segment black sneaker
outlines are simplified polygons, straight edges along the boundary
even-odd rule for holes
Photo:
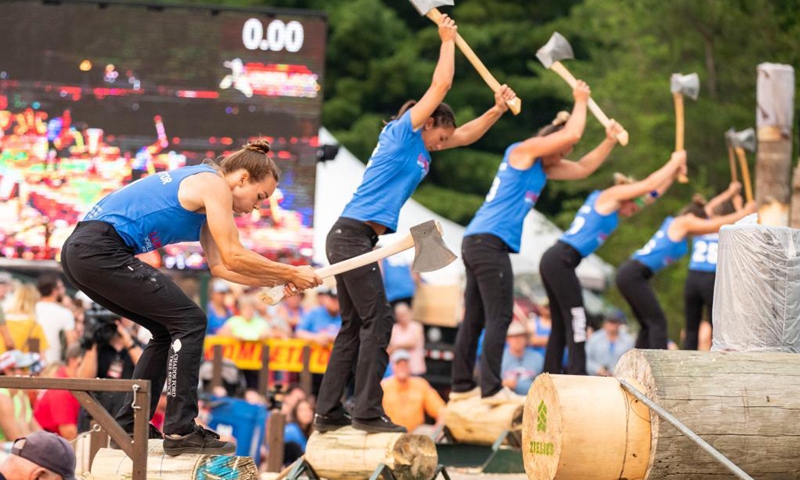
[[[148,440],[155,439],[163,439],[164,437],[163,433],[156,428],[153,424],[148,424]],[[110,448],[113,449],[120,450],[120,447],[115,440],[111,439],[109,445]],[[126,432],[132,439],[132,432]]]
[[[195,424],[195,430],[188,434],[182,436],[170,435],[165,436],[163,444],[163,450],[165,454],[172,456],[183,454],[226,455],[235,453],[236,447],[234,443],[219,441],[220,436],[217,433],[199,426]]]
[[[407,429],[404,427],[393,423],[389,417],[384,415],[380,417],[371,419],[353,419],[352,426],[353,428],[370,433],[381,433],[385,432],[392,433],[407,433]]]
[[[322,433],[330,432],[352,424],[352,419],[350,415],[343,411],[339,411],[328,415],[315,414],[313,425],[315,431]]]

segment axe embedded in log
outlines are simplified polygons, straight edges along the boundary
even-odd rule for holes
[[[698,97],[700,85],[699,84],[699,76],[695,73],[686,75],[676,74],[671,75],[671,91],[673,95],[676,119],[676,134],[675,151],[679,151],[684,150],[684,108],[683,97],[688,96],[694,100]],[[677,180],[681,183],[688,183],[688,176],[680,174]]]
[[[571,88],[575,88],[577,81],[568,69],[562,64],[560,60],[571,59],[575,58],[570,43],[559,33],[555,31],[546,44],[537,51],[536,56],[545,67],[553,71],[563,78],[570,86]],[[590,110],[603,126],[607,128],[610,122],[609,118],[591,97],[588,102],[588,106]],[[620,144],[624,146],[628,144],[629,138],[628,132],[623,128],[616,136]]]
[[[457,33],[455,43],[493,92],[497,93],[501,89],[501,85],[486,67],[462,37]],[[453,6],[453,0],[409,0],[412,4],[422,16],[426,16],[438,25],[440,23],[442,15],[437,7],[442,6]],[[509,108],[514,115],[518,115],[521,110],[521,99],[517,97],[512,100],[506,102]]]
[[[749,167],[747,161],[745,150],[754,152],[756,148],[756,140],[754,128],[749,128],[739,132],[729,131],[728,137],[729,143],[733,148],[739,160],[745,191],[746,199],[747,203],[753,201],[752,187],[749,172]]]
[[[442,237],[442,229],[440,223],[431,220],[412,227],[409,234],[396,242],[366,253],[320,269],[315,270],[319,277],[324,278],[335,276],[373,263],[411,248],[415,248],[415,256],[412,266],[413,270],[419,272],[428,272],[440,269],[454,261],[457,257],[445,244]],[[259,300],[274,306],[284,297],[284,285],[279,285],[271,288],[262,290],[258,295]]]

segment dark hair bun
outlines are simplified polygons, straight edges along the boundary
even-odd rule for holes
[[[701,207],[704,207],[707,203],[707,201],[703,195],[698,193],[695,193],[692,198],[692,203]]]
[[[270,151],[270,146],[269,142],[263,139],[259,139],[248,143],[242,148],[253,151],[267,155]]]

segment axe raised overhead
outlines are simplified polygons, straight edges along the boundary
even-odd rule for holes
[[[736,162],[735,154],[733,145],[731,144],[730,135],[735,133],[735,129],[731,128],[725,132],[725,138],[728,154],[730,170],[731,170],[731,182],[738,182]]]
[[[457,33],[455,43],[493,92],[497,93],[501,89],[501,85],[495,78],[461,36]],[[426,16],[438,25],[440,23],[442,15],[437,7],[444,6],[453,6],[453,0],[409,0],[412,4],[422,16]],[[521,99],[518,97],[506,102],[509,108],[514,115],[518,115],[521,110]]]
[[[675,108],[676,122],[675,151],[684,150],[684,108],[683,97],[688,96],[694,100],[698,97],[700,85],[698,75],[695,73],[686,75],[676,74],[671,75],[671,91],[673,94]],[[679,183],[688,183],[688,176],[681,174],[678,178]]]
[[[745,150],[754,152],[756,148],[756,138],[754,128],[749,128],[736,133],[732,128],[726,135],[730,146],[734,149],[739,160],[745,191],[746,199],[747,203],[753,201],[753,195],[749,172],[749,167],[747,161]]]
[[[536,56],[545,67],[553,71],[563,78],[570,86],[571,88],[575,88],[577,81],[571,73],[560,61],[574,58],[574,54],[570,44],[560,33],[554,32],[547,43],[537,51]],[[588,102],[589,109],[604,127],[608,127],[610,120],[591,97]],[[624,146],[628,144],[629,137],[627,131],[623,129],[615,136],[620,144]]]
[[[411,248],[415,248],[415,255],[412,269],[417,272],[428,272],[440,269],[454,261],[457,257],[445,244],[442,237],[442,229],[440,223],[431,220],[412,227],[409,234],[396,242],[366,253],[323,268],[317,269],[316,273],[322,278],[332,277],[373,263]],[[263,302],[275,306],[284,296],[284,284],[261,291],[257,297]]]

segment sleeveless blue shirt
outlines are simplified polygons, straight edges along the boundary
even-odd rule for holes
[[[654,274],[683,257],[688,251],[688,240],[685,238],[677,242],[672,241],[667,234],[668,229],[674,218],[669,215],[664,221],[659,229],[656,233],[645,246],[634,253],[631,258],[640,262],[648,267]]]
[[[512,252],[518,253],[520,248],[524,218],[535,205],[546,183],[547,178],[541,159],[537,159],[528,170],[519,170],[510,165],[509,158],[511,151],[522,142],[517,142],[508,147],[484,202],[466,229],[464,237],[485,233],[494,235],[503,240]]]
[[[583,258],[588,256],[600,247],[618,226],[618,210],[604,216],[595,209],[596,200],[602,192],[598,190],[591,193],[577,213],[575,218],[567,231],[560,237],[560,241],[569,244],[579,252]]]
[[[216,172],[211,166],[199,165],[163,172],[140,179],[110,194],[98,202],[86,216],[85,221],[101,221],[112,225],[128,246],[133,248],[136,254],[145,253],[170,244],[182,242],[199,240],[201,228],[206,221],[206,215],[190,211],[181,206],[178,197],[178,192],[181,182],[189,176],[205,172]]]
[[[431,159],[422,139],[422,128],[413,130],[410,109],[398,119],[387,124],[379,135],[379,141],[370,158],[361,183],[351,200],[344,209],[342,216],[364,222],[369,221],[377,223],[386,227],[386,233],[392,233],[396,231],[401,208],[428,172]]]
[[[689,270],[693,271],[710,272],[716,272],[717,265],[719,233],[713,233],[694,237],[693,240],[693,246],[690,261]]]

